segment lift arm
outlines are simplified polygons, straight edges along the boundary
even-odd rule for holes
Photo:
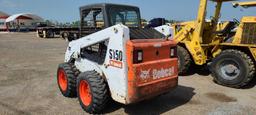
[[[202,39],[209,39],[207,38],[203,38],[206,22],[205,23],[206,18],[207,8],[208,2],[211,1],[216,2],[215,14],[214,15],[212,19],[212,25],[210,29],[213,37],[216,30],[217,26],[220,16],[220,14],[223,1],[224,2],[237,1],[235,0],[200,0],[199,8],[198,10],[197,19],[193,22],[192,23],[190,22],[186,24],[177,32],[175,32],[175,34],[174,39],[178,42],[184,43],[186,47],[189,51],[193,58],[195,63],[198,65],[202,65],[206,63],[207,57],[201,45],[202,44],[204,40]]]
[[[235,8],[239,6],[246,8],[251,7],[255,7],[256,5],[256,1],[249,1],[245,2],[236,2],[232,3]]]
[[[87,36],[81,38],[70,42],[67,48],[67,50],[65,56],[65,62],[69,62],[71,59],[75,59],[79,58],[81,53],[81,49],[101,42],[111,40],[118,41],[121,43],[125,41],[123,40],[128,40],[129,36],[129,31],[128,27],[125,26],[121,24],[117,24],[117,25],[110,27],[100,31]]]

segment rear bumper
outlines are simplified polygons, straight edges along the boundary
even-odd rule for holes
[[[178,77],[173,77],[175,78],[170,78],[161,80],[156,82],[142,85],[137,87],[137,95],[129,99],[129,103],[133,103],[137,102],[154,97],[162,94],[167,93],[174,89],[178,86]]]
[[[129,76],[128,87],[128,95],[127,104],[132,103],[134,103],[140,101],[157,96],[170,91],[175,88],[178,84],[178,81],[177,58],[172,58],[174,59],[167,59],[159,61],[150,62],[136,65],[134,65],[132,71],[129,70],[129,75],[134,75],[133,76]]]

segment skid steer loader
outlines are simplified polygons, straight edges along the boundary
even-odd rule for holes
[[[57,83],[62,94],[66,97],[78,97],[81,106],[87,113],[101,113],[110,98],[122,104],[128,104],[137,102],[163,94],[169,92],[177,86],[178,82],[178,71],[176,47],[176,43],[172,40],[166,39],[164,35],[159,32],[160,31],[166,34],[168,33],[164,31],[164,27],[161,29],[145,29],[141,28],[139,7],[114,4],[107,4],[96,4],[84,6],[80,8],[81,18],[81,33],[84,37],[71,41],[68,46],[65,55],[65,63],[60,64],[57,71]]]

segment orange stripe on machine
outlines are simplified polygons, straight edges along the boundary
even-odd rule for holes
[[[109,61],[109,65],[114,67],[121,68],[123,67],[123,63],[121,61],[111,60]]]

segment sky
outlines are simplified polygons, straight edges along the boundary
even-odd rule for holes
[[[149,20],[153,18],[157,18],[160,17],[168,19],[188,21],[189,20],[194,20],[197,15],[199,3],[199,0],[0,0],[0,11],[10,14],[23,13],[32,13],[40,16],[45,19],[62,22],[71,22],[79,20],[79,7],[85,5],[96,3],[114,3],[131,5],[138,6],[140,9],[142,18]],[[224,3],[221,15],[221,20],[231,20],[234,18],[240,19],[243,16],[252,16],[252,15],[256,16],[256,7],[254,8],[242,9],[244,8],[233,8],[231,3]],[[209,2],[208,10],[207,14],[207,18],[210,18],[211,15],[213,15],[214,4],[213,2]]]

